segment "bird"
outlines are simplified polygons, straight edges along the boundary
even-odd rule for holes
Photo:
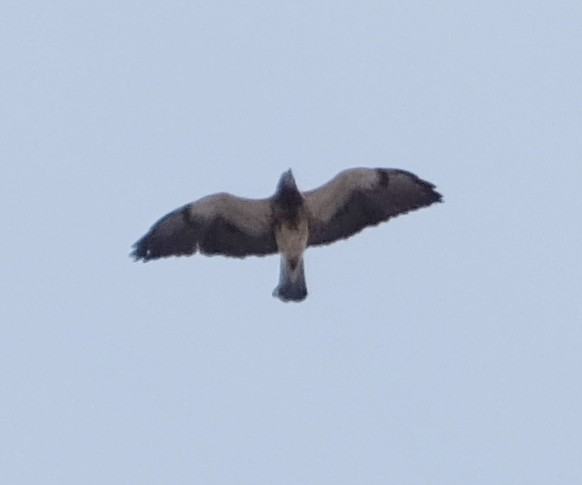
[[[160,218],[141,239],[136,242],[130,255],[137,261],[147,261],[173,256],[189,256],[198,253],[210,256],[217,255],[239,258],[280,254],[280,280],[272,294],[285,302],[301,302],[308,296],[304,266],[304,252],[308,247],[325,245],[353,236],[369,226],[374,226],[395,217],[442,201],[442,195],[436,191],[434,185],[405,170],[384,168],[351,168],[341,172],[325,184],[313,190],[301,192],[290,169],[281,175],[273,196],[261,199],[242,198],[225,192],[209,195],[179,208]]]

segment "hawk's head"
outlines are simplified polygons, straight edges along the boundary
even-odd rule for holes
[[[295,217],[298,212],[304,203],[304,198],[298,189],[291,170],[289,170],[283,173],[279,181],[273,201],[278,211],[282,217]]]
[[[290,168],[289,170],[283,173],[279,181],[277,189],[277,193],[288,192],[296,192],[298,191],[296,183]]]

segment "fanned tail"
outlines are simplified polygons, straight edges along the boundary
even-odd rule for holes
[[[277,297],[285,302],[292,301],[299,302],[305,299],[307,295],[307,291],[304,270],[304,262],[302,257],[298,259],[291,259],[282,254],[281,259],[281,264],[279,285],[273,290],[273,296]]]

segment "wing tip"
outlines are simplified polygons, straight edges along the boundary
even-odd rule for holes
[[[436,185],[421,178],[415,174],[411,172],[404,170],[397,170],[401,173],[407,176],[412,178],[412,180],[423,188],[426,192],[429,197],[428,205],[435,203],[443,203],[444,199],[442,194],[436,190]]]
[[[391,175],[400,175],[404,176],[425,190],[429,196],[430,204],[437,202],[444,202],[442,194],[436,190],[436,185],[428,181],[421,178],[414,173],[404,169],[397,169],[375,168],[381,175],[384,174],[387,183]]]
[[[144,239],[146,238],[143,238],[138,241],[132,245],[132,250],[128,256],[135,262],[141,261],[146,262],[153,258],[149,257],[148,250],[147,251],[146,246]]]
[[[197,253],[197,248],[188,249],[180,248],[167,248],[154,243],[147,235],[132,246],[133,249],[128,256],[133,259],[134,262],[141,262],[145,263],[154,260],[164,258],[174,257],[191,256]]]
[[[444,199],[443,195],[439,192],[433,189],[436,187],[433,185],[431,189],[431,194],[433,198],[432,203],[444,203]]]

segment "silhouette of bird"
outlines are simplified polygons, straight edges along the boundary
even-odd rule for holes
[[[225,193],[210,195],[172,211],[154,224],[146,235],[134,244],[131,255],[136,260],[146,261],[171,256],[188,256],[199,252],[206,255],[221,255],[240,258],[252,255],[260,256],[281,253],[280,280],[272,295],[284,301],[303,301],[307,295],[303,254],[307,247],[329,244],[356,234],[366,227],[376,225],[393,217],[443,201],[441,195],[435,189],[434,185],[405,170],[378,168],[352,168],[344,171],[319,188],[305,192],[299,191],[291,170],[282,174],[274,196],[263,199],[248,199]]]

